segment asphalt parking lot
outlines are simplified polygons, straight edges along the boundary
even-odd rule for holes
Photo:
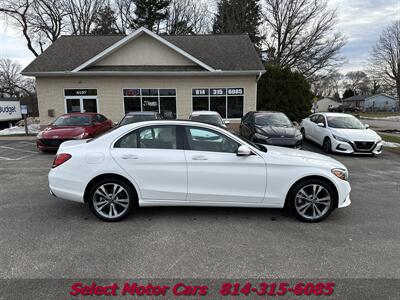
[[[400,155],[387,152],[378,157],[333,155],[350,169],[352,206],[337,210],[324,222],[316,224],[300,223],[286,211],[273,209],[213,208],[141,208],[121,223],[104,223],[95,218],[86,207],[80,204],[54,199],[48,194],[47,174],[55,154],[38,153],[33,142],[15,141],[0,141],[0,242],[1,249],[0,262],[0,278],[172,278],[319,278],[400,278]],[[314,145],[306,144],[306,148],[321,152]]]

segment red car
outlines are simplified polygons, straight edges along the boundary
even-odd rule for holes
[[[108,130],[113,127],[113,122],[102,115],[97,113],[71,113],[62,115],[56,119],[56,120],[37,135],[37,148],[43,151],[50,150],[57,150],[61,143],[68,140],[79,139],[86,139],[94,137]]]

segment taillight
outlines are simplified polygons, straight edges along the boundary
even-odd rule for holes
[[[59,153],[61,154],[57,154],[53,162],[52,168],[54,168],[64,163],[69,160],[72,156],[70,154],[64,153]]]

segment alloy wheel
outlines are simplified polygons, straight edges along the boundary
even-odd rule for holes
[[[97,213],[107,219],[113,219],[117,218],[121,216],[129,209],[130,199],[129,193],[127,191],[124,187],[116,183],[105,183],[97,188],[93,195],[93,207]]]
[[[317,184],[310,184],[300,189],[295,198],[295,208],[300,215],[304,218],[310,220],[315,220],[320,218],[324,216],[329,210],[331,203],[332,199],[330,194],[326,188],[321,185]]]

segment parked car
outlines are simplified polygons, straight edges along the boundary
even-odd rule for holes
[[[128,112],[118,124],[118,126],[121,126],[129,124],[138,122],[155,120],[159,120],[163,119],[162,115],[160,113],[156,112]]]
[[[59,148],[60,144],[68,140],[77,139],[85,139],[92,138],[103,133],[113,127],[113,122],[102,115],[97,113],[71,113],[62,115],[59,117],[52,123],[43,130],[38,133],[36,142],[38,149],[43,151],[56,150]]]
[[[240,126],[240,135],[247,139],[256,143],[271,145],[293,147],[302,147],[302,136],[300,131],[289,119],[284,113],[272,111],[257,111],[255,112],[248,112],[242,119]]]
[[[328,108],[328,111],[331,112],[341,112],[339,113],[346,112],[360,112],[361,110],[360,108],[356,107],[340,105],[336,106],[333,106]]]
[[[326,153],[332,152],[336,152],[349,154],[354,153],[358,153],[381,154],[383,146],[381,137],[374,131],[370,129],[368,125],[365,125],[352,115],[340,113],[316,113],[303,120],[300,126],[304,138],[311,140],[322,146]]]
[[[193,111],[189,117],[190,120],[198,122],[205,123],[220,127],[226,129],[228,129],[226,125],[230,122],[226,120],[224,121],[218,112],[212,111]]]
[[[213,206],[246,207],[290,207],[295,215],[302,221],[315,222],[323,220],[337,207],[344,207],[350,205],[348,174],[346,167],[341,163],[327,156],[310,152],[271,146],[260,146],[244,140],[232,133],[212,125],[189,121],[149,121],[118,127],[103,135],[88,141],[69,141],[62,144],[58,152],[49,175],[49,186],[52,194],[60,198],[88,204],[94,215],[105,221],[117,221],[123,219],[136,206]]]

